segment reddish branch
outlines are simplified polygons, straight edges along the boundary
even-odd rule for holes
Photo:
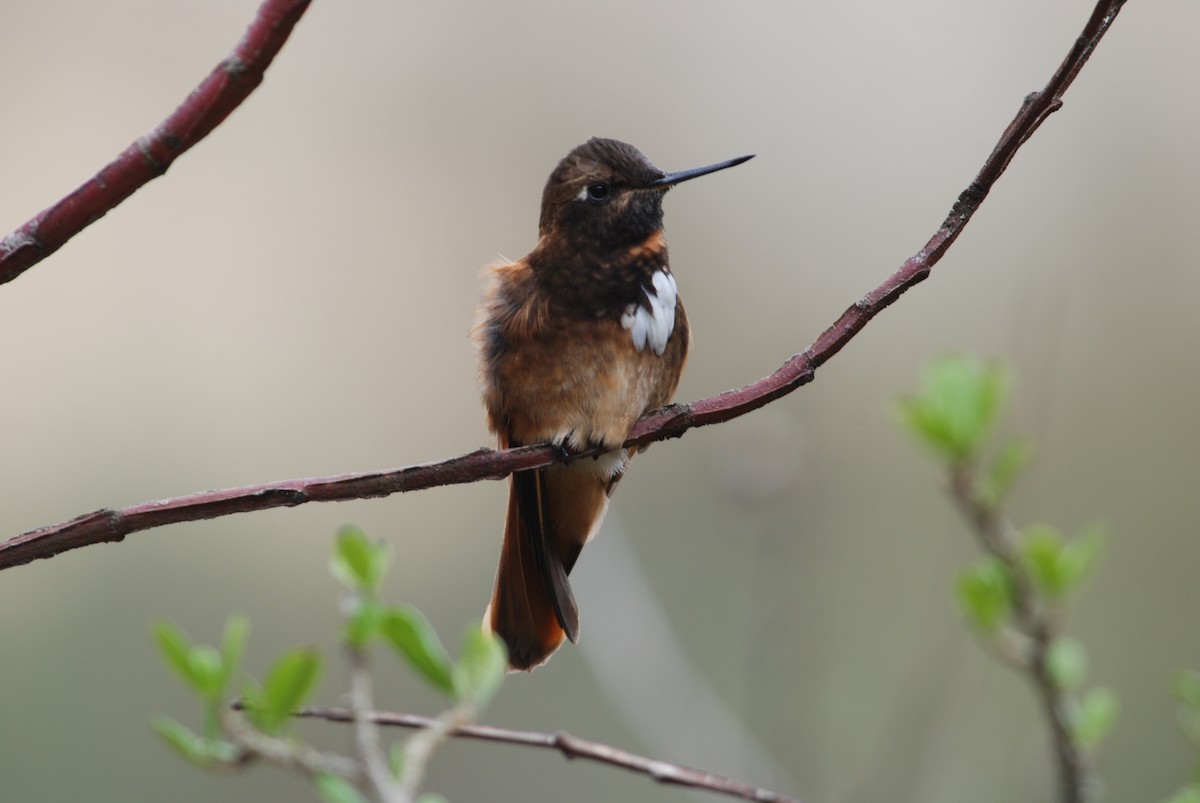
[[[261,83],[265,71],[312,0],[265,0],[238,45],[165,121],[133,143],[113,161],[77,189],[0,241],[0,284],[8,282],[62,247],[69,239],[106,214],[148,182],[164,173],[177,157],[199,142],[228,116]]]
[[[661,783],[694,788],[762,803],[800,803],[797,800],[720,775],[634,754],[618,748],[573,736],[565,732],[547,733],[507,729],[475,724],[465,724],[454,727],[450,736],[555,750],[568,759],[586,759],[644,774]],[[380,725],[410,728],[429,728],[438,721],[433,718],[404,713],[386,712],[365,712],[369,720]],[[349,709],[312,707],[296,712],[295,716],[322,719],[335,722],[353,722],[354,713]]]
[[[626,446],[640,445],[680,436],[691,428],[723,422],[747,413],[781,397],[814,379],[815,370],[841,350],[869,321],[911,287],[924,280],[964,228],[1019,149],[1049,115],[1061,107],[1061,98],[1109,27],[1126,0],[1099,0],[1079,38],[1043,90],[1028,95],[973,182],[961,193],[944,222],[922,250],[904,262],[889,278],[845,311],[808,349],[790,358],[772,374],[742,388],[689,404],[673,405],[648,415],[637,424]],[[503,478],[513,471],[543,466],[564,458],[555,448],[540,445],[496,452],[483,450],[434,463],[398,469],[311,479],[298,479],[232,489],[204,492],[117,509],[103,509],[60,524],[29,531],[0,544],[0,570],[91,544],[122,540],[127,534],[168,524],[319,501],[336,501],[380,496],[444,485]],[[591,454],[585,453],[564,459],[577,459]]]

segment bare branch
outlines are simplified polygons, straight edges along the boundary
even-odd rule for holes
[[[1028,95],[973,182],[960,195],[943,223],[922,249],[903,263],[891,276],[848,309],[804,351],[790,358],[772,374],[746,386],[689,404],[673,405],[651,413],[638,422],[625,446],[639,446],[681,435],[692,428],[725,422],[768,404],[813,380],[816,369],[833,357],[880,312],[898,299],[905,291],[924,280],[970,220],[1017,151],[1049,115],[1061,107],[1063,95],[1110,26],[1126,0],[1099,0],[1081,35],[1043,90]],[[335,501],[382,496],[443,485],[502,478],[514,471],[545,466],[563,458],[553,446],[538,446],[499,451],[482,450],[438,462],[404,468],[311,479],[296,479],[239,488],[204,492],[117,509],[103,509],[60,524],[34,530],[0,543],[0,570],[91,544],[122,540],[127,534],[168,524],[319,501]],[[593,456],[595,452],[584,452],[568,459]]]
[[[611,746],[579,738],[564,732],[547,733],[507,729],[475,724],[458,724],[449,729],[449,736],[555,750],[568,759],[584,759],[622,768],[649,776],[660,783],[689,787],[761,803],[800,803],[800,801],[723,776],[637,755]],[[379,725],[426,729],[444,724],[435,718],[403,713],[385,712],[369,712],[368,717]],[[297,717],[316,718],[337,722],[353,722],[355,713],[348,709],[336,708],[310,707],[296,713]]]
[[[175,159],[209,134],[261,83],[265,71],[312,0],[264,0],[255,18],[231,54],[218,64],[169,117],[135,142],[87,182],[0,241],[0,285],[10,281],[63,246],[72,237],[110,211],[151,180],[165,173]]]

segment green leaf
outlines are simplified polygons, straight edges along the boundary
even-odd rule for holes
[[[385,611],[379,625],[380,632],[399,654],[430,683],[446,693],[455,693],[455,684],[452,675],[452,665],[448,654],[430,623],[417,609],[407,605],[398,605],[389,608]]]
[[[243,655],[249,626],[248,620],[244,617],[235,615],[230,617],[227,621],[222,640],[221,654],[223,666],[222,692],[240,664]]]
[[[190,658],[191,646],[189,640],[180,628],[172,622],[161,620],[153,624],[153,634],[158,646],[161,659],[171,669],[188,685],[196,691],[200,691],[193,676]]]
[[[348,643],[357,648],[365,647],[379,631],[384,618],[385,609],[373,599],[358,598],[357,604],[346,618],[344,635]]]
[[[372,594],[377,590],[388,562],[389,554],[386,542],[373,543],[361,529],[351,524],[340,528],[337,536],[335,552],[331,560],[330,569],[335,578],[352,590]]]
[[[277,660],[268,674],[263,687],[265,699],[269,709],[277,714],[281,722],[290,716],[292,712],[301,707],[314,689],[320,673],[320,655],[312,648],[296,648],[285,653]]]
[[[1112,728],[1118,714],[1118,702],[1115,693],[1108,688],[1098,687],[1090,690],[1080,698],[1078,715],[1073,728],[1075,738],[1085,748],[1093,748],[1099,744]]]
[[[1176,672],[1172,681],[1172,691],[1175,697],[1188,706],[1200,712],[1200,672],[1189,669],[1181,669]]]
[[[1093,526],[1080,536],[1067,542],[1058,531],[1046,525],[1035,525],[1027,530],[1022,541],[1023,558],[1033,580],[1040,590],[1052,599],[1059,599],[1079,586],[1099,557],[1104,544],[1104,533],[1101,527]]]
[[[199,767],[208,767],[218,763],[228,763],[236,760],[238,752],[235,745],[220,739],[209,739],[197,734],[171,718],[159,715],[151,723],[153,729],[165,743],[185,759]]]
[[[1061,567],[1060,571],[1067,591],[1078,587],[1098,561],[1106,542],[1105,528],[1099,524],[1094,524],[1083,533],[1067,542],[1060,558]]]
[[[209,699],[219,698],[223,692],[225,679],[228,675],[221,655],[215,648],[209,645],[198,645],[191,648],[189,655],[189,662],[194,683],[197,690],[204,698]]]
[[[464,637],[458,662],[454,669],[454,687],[460,700],[473,704],[477,710],[485,706],[498,689],[506,674],[508,661],[507,650],[502,640],[492,632],[484,630],[480,624],[469,628]]]
[[[389,753],[389,767],[393,776],[398,779],[402,779],[405,765],[407,742],[395,742],[390,746]]]
[[[318,773],[314,778],[314,784],[319,795],[326,803],[367,803],[366,799],[352,783],[342,777],[329,773]]]
[[[159,715],[151,723],[153,729],[163,740],[167,744],[186,760],[199,766],[207,766],[213,762],[207,750],[207,740],[198,734],[173,719]]]
[[[424,793],[417,799],[416,803],[447,803],[446,799],[442,796],[434,793]]]
[[[1060,567],[1061,558],[1064,546],[1064,538],[1055,528],[1045,525],[1035,525],[1028,528],[1024,534],[1021,545],[1022,556],[1032,579],[1039,589],[1051,597],[1058,597],[1063,593],[1065,583]]]
[[[999,559],[989,555],[967,569],[959,578],[957,589],[960,604],[972,624],[984,633],[995,632],[1011,612],[1013,595],[1011,578],[1007,569]]]
[[[268,734],[278,734],[293,712],[301,707],[315,686],[320,670],[320,658],[316,651],[308,648],[296,648],[285,653],[275,662],[261,688],[249,683],[243,694],[251,720],[259,729]]]
[[[1053,641],[1049,647],[1046,656],[1046,666],[1049,674],[1056,687],[1061,690],[1072,691],[1078,689],[1086,678],[1087,668],[1087,654],[1081,643],[1074,639],[1066,637],[1061,637]]]
[[[241,697],[245,714],[253,725],[261,731],[268,732],[267,723],[264,718],[267,707],[264,693],[260,684],[253,679],[248,679],[243,686]]]
[[[1176,713],[1177,721],[1186,738],[1189,740],[1195,749],[1200,750],[1200,711],[1187,707],[1180,707]]]
[[[1194,783],[1182,788],[1171,797],[1164,801],[1164,803],[1200,803],[1200,784]]]
[[[208,645],[191,646],[186,636],[174,623],[159,621],[152,627],[162,660],[173,670],[203,699],[210,701],[221,698],[232,669],[216,649]]]
[[[1012,438],[1004,446],[980,477],[978,492],[980,498],[990,509],[999,506],[1007,495],[1016,479],[1032,457],[1033,449],[1031,442],[1024,438]]]
[[[916,438],[946,458],[957,461],[969,460],[976,455],[990,434],[1007,394],[1008,375],[998,363],[983,363],[976,358],[959,355],[948,355],[932,362],[926,370],[918,394],[900,400],[899,412],[901,421]]]

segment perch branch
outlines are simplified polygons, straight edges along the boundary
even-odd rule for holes
[[[971,185],[960,194],[944,222],[922,249],[903,263],[892,275],[841,314],[806,350],[790,358],[772,374],[746,386],[689,404],[677,404],[652,412],[638,422],[624,446],[640,446],[681,435],[692,428],[725,422],[768,404],[813,380],[816,369],[833,357],[880,312],[925,278],[965,227],[1019,149],[1049,115],[1061,107],[1063,95],[1114,20],[1126,0],[1099,0],[1079,37],[1044,89],[1027,96]],[[553,446],[536,446],[497,451],[482,450],[438,462],[396,469],[310,479],[295,479],[239,488],[202,492],[160,501],[146,502],[122,509],[102,509],[65,522],[29,531],[0,544],[0,570],[91,544],[121,540],[131,533],[169,524],[320,501],[336,501],[382,496],[443,485],[502,478],[514,471],[546,466],[558,460],[593,456],[595,452],[583,452],[564,459]]]
[[[449,736],[556,750],[568,759],[580,758],[622,768],[652,777],[656,782],[699,789],[762,803],[799,803],[799,801],[723,776],[637,755],[611,746],[579,738],[564,732],[546,733],[506,729],[483,725],[463,723],[449,729]],[[425,729],[439,726],[439,720],[413,714],[371,711],[366,715],[377,725]],[[348,709],[311,707],[297,712],[296,717],[318,718],[336,722],[352,722],[356,713]]]
[[[312,0],[265,0],[237,46],[190,94],[173,113],[150,132],[136,140],[115,159],[77,189],[0,240],[0,284],[9,282],[63,246],[69,239],[106,214],[148,182],[166,172],[175,159],[209,134],[261,83],[265,71]]]

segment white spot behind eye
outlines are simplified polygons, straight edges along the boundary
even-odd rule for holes
[[[640,353],[649,342],[656,354],[661,356],[673,331],[675,319],[675,308],[678,294],[676,281],[672,275],[664,271],[656,271],[651,277],[651,286],[642,288],[648,305],[632,304],[627,307],[621,318],[622,327],[630,332],[634,346]]]
[[[579,193],[575,196],[576,200],[585,201],[589,200],[588,189],[588,185],[584,184]]]

